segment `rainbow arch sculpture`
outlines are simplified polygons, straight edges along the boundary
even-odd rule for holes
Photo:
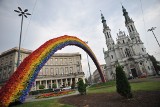
[[[50,40],[46,42],[33,52],[27,57],[26,57],[17,69],[9,79],[5,85],[1,88],[0,93],[0,107],[7,107],[11,102],[18,101],[22,103],[26,100],[25,99],[31,88],[33,83],[35,80],[39,72],[44,65],[55,52],[69,45],[73,45],[77,46],[81,48],[88,53],[88,54],[92,59],[96,66],[99,72],[102,82],[105,82],[105,80],[99,64],[93,52],[92,51],[85,42],[76,37],[72,36],[64,35],[65,36],[58,37]]]

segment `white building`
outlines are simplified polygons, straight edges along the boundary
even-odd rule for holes
[[[134,24],[134,21],[129,17],[128,13],[124,7],[122,6],[123,15],[125,19],[125,25],[128,31],[129,35],[129,36],[124,33],[126,32],[121,31],[117,34],[117,38],[118,37],[116,41],[118,43],[115,43],[113,39],[111,34],[111,30],[107,24],[106,25],[106,21],[102,13],[101,16],[101,17],[103,25],[103,32],[105,36],[106,42],[106,44],[108,49],[106,52],[104,49],[104,57],[106,64],[106,71],[107,71],[109,75],[107,76],[109,80],[115,75],[115,73],[116,65],[119,63],[122,67],[128,77],[130,73],[131,74],[135,77],[138,77],[145,74],[148,75],[153,75],[155,72],[153,65],[149,58],[145,48],[142,41],[141,42],[140,36]]]
[[[57,85],[57,87],[68,86],[70,86],[73,82],[77,83],[79,78],[82,78],[84,81],[84,72],[82,71],[81,58],[81,54],[77,53],[55,53],[46,63],[41,70],[38,75],[37,79],[36,79],[32,88],[32,90],[38,90],[40,85],[44,85],[45,87],[45,89],[52,88],[53,83]],[[3,85],[9,78],[14,72],[16,69],[18,52],[18,48],[17,47],[6,51],[0,54],[0,85]],[[24,58],[28,56],[32,51],[31,50],[23,49],[21,48],[20,58],[20,62],[22,62]]]

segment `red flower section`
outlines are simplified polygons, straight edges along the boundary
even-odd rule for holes
[[[76,92],[72,90],[67,90],[65,91],[61,91],[56,93],[52,92],[53,93],[47,93],[39,95],[35,97],[36,99],[45,98],[53,97],[66,95],[69,94]]]

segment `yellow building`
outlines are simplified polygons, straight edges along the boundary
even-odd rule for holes
[[[39,89],[39,85],[44,85],[46,90],[47,89],[52,88],[53,83],[57,85],[57,87],[68,86],[70,86],[73,82],[77,83],[79,78],[85,79],[84,78],[84,72],[82,71],[81,58],[81,54],[77,53],[57,53],[55,54],[48,60],[39,73],[37,78],[34,83],[31,90],[37,90]],[[2,85],[6,82],[16,69],[18,53],[18,48],[16,47],[14,48],[13,48],[1,53],[0,56],[0,84]],[[31,50],[23,49],[21,48],[20,58],[20,62],[32,52]]]

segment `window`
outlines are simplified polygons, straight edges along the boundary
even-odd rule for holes
[[[73,71],[73,68],[71,66],[70,68],[70,73],[74,72]]]
[[[59,70],[60,69],[56,68],[56,72],[55,72],[57,76],[59,74]]]
[[[8,73],[7,78],[9,78],[11,73],[11,67],[8,68]]]
[[[51,57],[50,61],[50,65],[53,65],[53,59]]]
[[[140,62],[140,65],[142,65],[142,62]]]
[[[124,39],[123,42],[124,43],[125,43]]]
[[[50,74],[53,75],[54,75],[54,71],[52,67],[50,70]]]
[[[130,50],[127,48],[125,50],[126,57],[132,56],[131,55]]]
[[[67,64],[67,58],[64,58],[64,64]]]
[[[134,31],[133,26],[131,24],[132,31]]]
[[[48,68],[45,68],[45,75],[49,75],[49,71]]]
[[[61,73],[63,76],[64,72],[64,69],[62,67],[61,69]]]
[[[111,55],[112,60],[113,59],[113,55]]]
[[[68,68],[66,66],[65,69],[66,74],[68,74]]]
[[[12,61],[10,61],[10,65],[12,65]]]
[[[71,57],[70,59],[69,57],[69,61],[72,61]]]
[[[58,65],[58,59],[56,57],[55,61],[55,65]]]
[[[60,59],[60,65],[64,64],[63,63],[63,61],[61,57]]]
[[[107,31],[107,35],[109,39],[109,35]]]
[[[111,37],[111,33],[109,32],[110,37]]]
[[[73,59],[69,58],[69,63],[72,64],[72,60]]]
[[[150,69],[150,67],[148,66],[149,71]]]
[[[142,48],[143,53],[144,51],[144,49]]]
[[[130,33],[131,31],[131,30],[129,26],[128,25],[129,31]]]

